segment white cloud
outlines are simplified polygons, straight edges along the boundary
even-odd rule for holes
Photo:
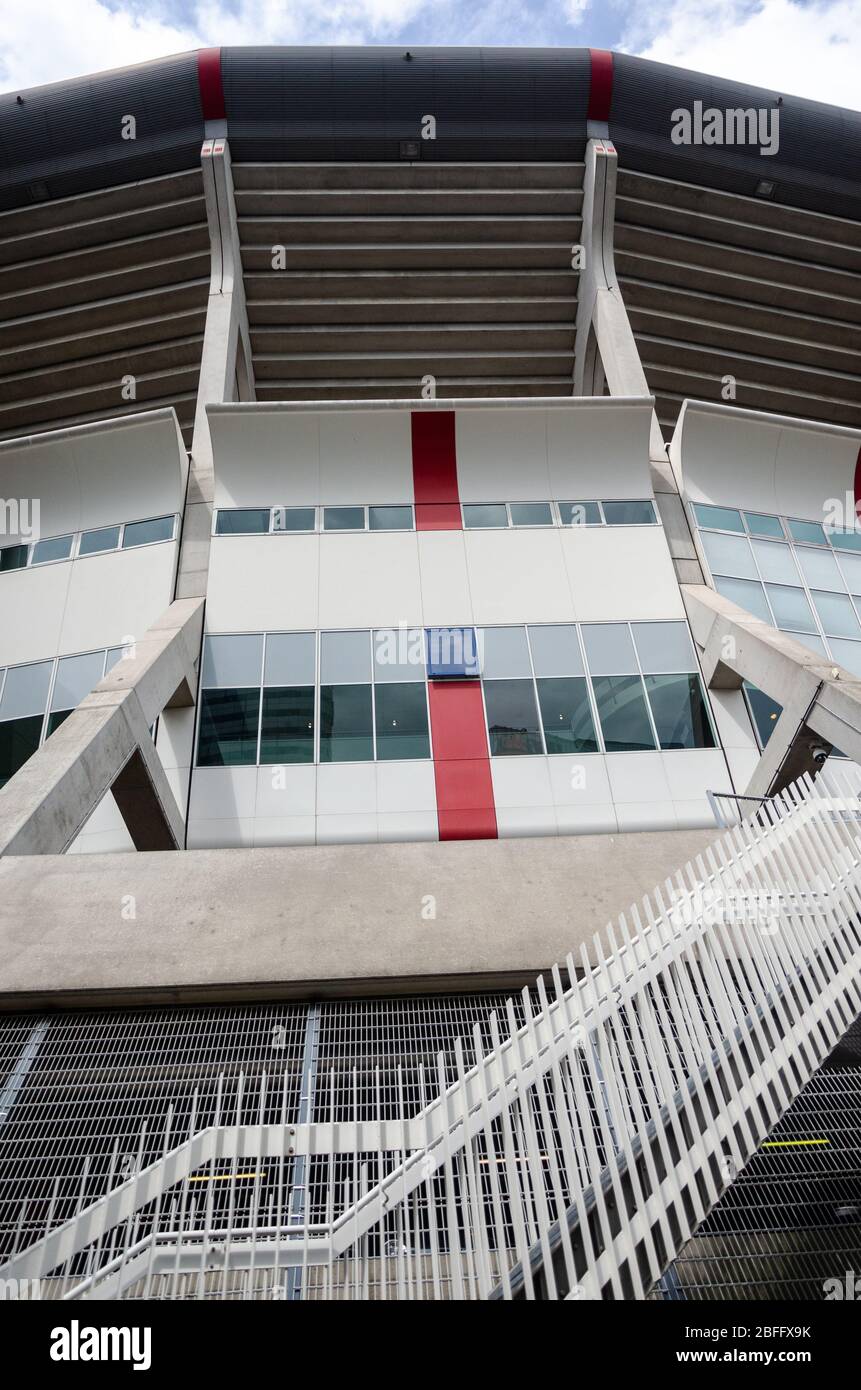
[[[639,9],[627,24],[621,43],[625,50],[653,60],[773,89],[775,93],[805,97],[853,109],[861,109],[861,85],[859,81],[859,56],[861,52],[861,0],[823,0],[807,5],[794,0],[674,0],[664,9]]]

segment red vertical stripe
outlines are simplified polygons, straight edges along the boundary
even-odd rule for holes
[[[455,530],[462,529],[457,477],[454,411],[430,411],[411,412],[412,457],[416,526],[416,530]]]
[[[855,516],[852,523],[856,526],[861,526],[861,450],[860,448],[856,462],[854,476],[854,502]]]
[[[219,120],[226,118],[221,69],[221,48],[216,48],[197,50],[199,89],[204,120]]]
[[[434,751],[434,767],[440,840],[497,838],[497,826],[481,689],[477,681],[431,681],[429,685],[431,725]]]
[[[610,113],[613,79],[613,55],[610,51],[590,49],[590,62],[591,68],[589,102],[587,114],[587,120],[608,122]]]

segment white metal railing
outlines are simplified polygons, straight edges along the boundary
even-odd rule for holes
[[[378,1072],[377,1106],[356,1096],[345,1120],[333,1094],[329,1121],[270,1117],[262,1078],[258,1124],[242,1123],[242,1079],[230,1108],[217,1103],[215,1123],[176,1143],[169,1113],[157,1161],[121,1173],[115,1159],[95,1198],[84,1177],[76,1214],[24,1248],[0,1268],[0,1279],[40,1279],[44,1297],[75,1298],[644,1298],[861,1010],[861,845],[857,798],[834,773],[828,793],[806,778],[735,827],[592,944],[552,975],[552,990],[539,979],[537,1006],[524,990],[522,1024],[510,1000],[505,1018],[491,1017],[489,1049],[476,1025],[468,1067],[460,1042],[454,1048],[455,1081],[449,1085],[442,1053],[435,1077],[419,1069],[419,1108],[402,1097],[395,1119],[384,1113]]]

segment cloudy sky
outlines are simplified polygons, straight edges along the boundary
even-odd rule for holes
[[[0,91],[10,91],[203,46],[255,44],[450,44],[588,46],[609,48],[861,110],[861,0],[654,0],[647,6],[640,0],[122,0],[0,0]]]

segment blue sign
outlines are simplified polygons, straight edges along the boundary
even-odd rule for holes
[[[481,673],[475,629],[471,627],[463,628],[446,628],[426,628],[427,669],[428,679],[478,679]]]

